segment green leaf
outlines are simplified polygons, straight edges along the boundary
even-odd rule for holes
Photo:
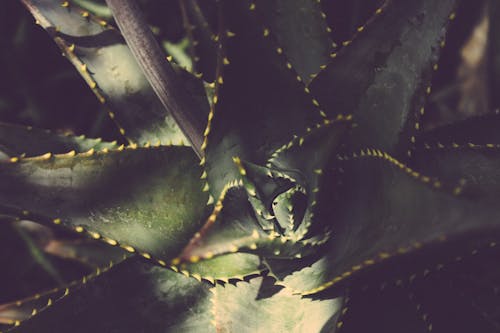
[[[450,144],[446,145],[432,146],[415,151],[415,157],[412,163],[415,167],[432,176],[440,178],[446,181],[461,179],[467,186],[467,193],[471,195],[476,195],[482,200],[496,201],[500,192],[500,145],[496,144],[492,145],[476,145],[471,143],[463,146],[454,146]]]
[[[437,331],[469,332],[474,329],[483,332],[496,332],[500,329],[499,320],[499,308],[497,300],[497,290],[500,283],[500,273],[497,263],[499,253],[497,246],[484,249],[476,249],[476,253],[470,252],[462,261],[449,265],[429,276],[429,279],[422,279],[414,288],[415,299],[422,304],[426,311],[433,313],[432,320],[433,327]],[[434,292],[428,293],[431,287]],[[454,318],[451,322],[448,318]]]
[[[217,198],[225,185],[231,181],[239,178],[238,172],[231,159],[236,156],[253,163],[263,165],[271,153],[304,128],[319,122],[321,117],[311,98],[306,92],[302,82],[297,81],[295,73],[288,68],[287,61],[277,50],[270,39],[265,37],[262,30],[256,23],[255,12],[248,1],[225,1],[221,2],[228,29],[236,35],[227,39],[227,56],[229,64],[223,68],[224,82],[220,88],[206,148],[206,167],[212,195]]]
[[[201,191],[200,171],[196,161],[196,157],[188,147],[168,147],[131,149],[97,153],[89,152],[71,157],[46,155],[39,157],[23,159],[16,163],[0,163],[0,211],[14,213],[28,219],[53,224],[61,224],[81,233],[85,233],[93,238],[100,239],[111,245],[119,245],[129,252],[141,252],[147,258],[152,255],[155,259],[167,260],[176,255],[198,229],[202,221],[207,195]]]
[[[284,52],[297,71],[301,78],[306,82],[311,81],[311,75],[318,73],[321,66],[326,65],[329,61],[333,43],[330,38],[326,23],[322,15],[321,6],[318,1],[302,0],[257,0],[255,3],[259,14],[263,16],[263,21],[268,28],[269,26],[270,33],[275,35],[279,45],[283,47]]]
[[[193,46],[195,63],[195,67],[197,71],[203,74],[203,77],[206,81],[211,82],[215,81],[217,62],[217,44],[215,38],[218,34],[209,23],[205,15],[208,13],[204,13],[197,0],[185,0],[180,1],[181,9],[184,5],[188,27],[186,27],[187,35],[191,34]],[[219,5],[211,1],[209,5],[217,11]]]
[[[356,290],[349,293],[349,301],[345,314],[341,319],[341,333],[352,333],[369,331],[375,328],[381,332],[390,333],[406,332],[411,333],[423,333],[436,330],[431,326],[428,330],[428,326],[432,322],[434,313],[426,315],[430,316],[428,324],[421,316],[427,312],[419,313],[417,306],[409,298],[410,292],[400,287],[392,285],[389,285],[381,290],[378,286],[366,290]]]
[[[114,247],[110,247],[103,243],[85,239],[86,240],[75,240],[71,241],[67,240],[52,240],[42,248],[46,252],[59,257],[77,261],[94,268],[103,266],[111,262],[117,263],[122,260],[123,257],[129,255],[121,249]]]
[[[117,263],[131,254],[118,247],[112,247],[107,244],[91,239],[81,238],[75,238],[75,235],[68,232],[63,232],[63,230],[57,230],[40,224],[25,220],[21,220],[12,222],[17,232],[21,234],[27,245],[28,244],[33,255],[40,256],[46,254],[68,260],[75,261],[91,268],[103,267],[109,264],[110,262]]]
[[[81,273],[86,271],[86,267],[46,254],[43,259],[46,266],[42,266],[40,259],[27,242],[25,237],[10,223],[3,217],[0,220],[0,251],[5,254],[0,257],[0,264],[2,268],[2,282],[0,285],[0,303],[8,302],[31,295],[40,290],[53,288],[65,282],[77,278]],[[49,267],[53,271],[47,270],[47,263]]]
[[[422,133],[417,138],[416,150],[421,149],[424,145],[437,146],[439,143],[447,146],[452,144],[465,145],[471,143],[479,145],[490,144],[495,144],[500,142],[500,134],[498,130],[500,126],[500,116],[496,114],[488,114],[469,118],[465,120],[455,122],[451,124],[443,126]]]
[[[234,161],[238,164],[243,183],[248,195],[248,199],[253,208],[257,221],[264,230],[269,231],[278,231],[273,210],[273,202],[278,195],[291,189],[294,185],[294,181],[285,173],[237,159]]]
[[[260,331],[285,332],[319,332],[330,331],[334,325],[341,301],[337,299],[327,300],[313,300],[301,298],[275,286],[271,278],[255,278],[247,282],[240,282],[235,285],[227,284],[209,289],[207,285],[173,272],[136,261],[128,261],[116,267],[108,273],[101,276],[53,304],[42,312],[21,324],[18,330],[25,332],[61,332],[65,331],[80,332],[96,331],[103,332],[119,331],[124,332],[227,332],[251,332]]]
[[[343,137],[347,130],[351,128],[350,117],[339,116],[334,121],[325,120],[323,124],[319,125],[312,129],[308,128],[306,133],[301,136],[294,137],[294,139],[277,150],[268,161],[268,165],[276,170],[280,170],[296,180],[298,185],[300,185],[307,199],[305,212],[302,214],[303,218],[295,223],[294,232],[294,237],[298,240],[310,235],[311,231],[324,232],[324,223],[319,219],[314,217],[319,197],[327,188],[321,185],[327,183],[327,166],[333,154],[337,151]]]
[[[51,306],[54,302],[67,296],[70,291],[73,292],[83,287],[85,284],[90,282],[100,275],[108,271],[115,264],[120,262],[125,258],[121,258],[114,262],[108,262],[104,265],[99,267],[93,272],[89,274],[63,285],[37,293],[31,296],[16,300],[16,301],[0,305],[0,325],[3,323],[15,326],[19,326],[22,321],[26,320],[42,311],[46,308]]]
[[[112,14],[108,7],[105,5],[99,3],[92,0],[72,0],[75,4],[87,10],[100,17],[106,18],[108,19],[112,18]]]
[[[399,153],[405,150],[406,139],[414,132],[415,120],[423,103],[432,72],[432,67],[436,60],[439,52],[439,44],[444,34],[451,13],[457,1],[451,0],[437,2],[432,0],[422,1],[391,1],[352,43],[341,50],[324,71],[320,73],[310,86],[312,92],[319,102],[331,116],[338,113],[353,113],[355,122],[360,125],[351,134],[348,146],[354,150],[370,146],[394,153],[402,135]]]
[[[27,319],[34,313],[46,306],[50,298],[50,302],[64,295],[65,289],[60,289],[56,288],[47,294],[36,294],[35,296],[9,303],[0,305],[0,329],[2,329],[2,324],[10,326],[13,325],[19,325],[20,322]]]
[[[168,270],[135,260],[129,260],[115,267],[107,273],[100,276],[90,283],[75,291],[70,291],[69,295],[61,299],[29,320],[22,323],[18,330],[24,332],[86,332],[90,331],[103,332],[212,332],[210,321],[212,319],[210,295],[207,285]]]
[[[261,264],[260,258],[256,255],[247,253],[237,252],[217,256],[211,259],[202,258],[195,262],[185,262],[178,265],[177,269],[183,274],[191,277],[200,281],[202,279],[210,282],[213,284],[217,281],[227,282],[230,280],[242,280],[246,279],[250,276],[260,275],[265,268]]]
[[[366,28],[373,18],[377,16],[376,10],[381,7],[383,8],[389,0],[378,0],[367,2],[360,0],[321,0],[321,6],[325,13],[327,22],[331,29],[331,35],[335,43],[341,47],[347,41],[351,41],[357,37],[357,34],[361,33],[365,30],[360,31],[358,29],[362,27]]]
[[[254,253],[263,256],[276,257],[294,257],[299,254],[304,255],[311,250],[311,246],[286,237],[282,237],[277,233],[272,231],[267,233],[261,228],[253,213],[253,209],[248,201],[245,191],[241,188],[232,187],[227,192],[221,203],[217,203],[213,213],[202,230],[191,239],[190,243],[176,260],[184,262],[195,262],[223,254],[239,252]]]
[[[324,249],[326,255],[302,270],[287,277],[283,281],[286,286],[306,294],[320,291],[344,280],[355,274],[389,258],[412,252],[424,246],[436,244],[445,239],[453,239],[484,230],[498,230],[498,212],[494,207],[477,202],[474,197],[466,197],[467,188],[463,189],[461,185],[449,186],[439,180],[428,177],[408,168],[388,155],[375,151],[359,153],[357,158],[345,161],[338,166],[337,182],[331,184],[337,188],[336,195],[328,202],[321,202],[322,215],[330,216],[331,226],[334,236]],[[427,260],[432,261],[432,255]]]
[[[73,5],[62,6],[60,2],[55,2],[47,0],[22,0],[41,26],[51,34],[57,44],[63,51],[65,55],[75,66],[101,102],[110,109],[110,115],[119,125],[121,133],[134,142],[142,144],[149,142],[155,143],[159,140],[162,144],[187,142],[172,116],[167,113],[153,91],[119,32],[100,19],[89,16],[89,13]],[[199,98],[197,91],[190,90],[189,94],[202,103],[200,107],[200,117],[205,118],[204,112],[208,113],[208,105],[206,100]],[[202,85],[199,80],[197,85]]]
[[[342,302],[340,298],[321,300],[313,300],[294,295],[285,289],[281,289],[274,285],[274,280],[270,278],[263,278],[259,277],[246,282],[239,282],[234,285],[216,286],[214,293],[214,302],[216,306],[216,327],[218,331],[237,332],[259,332],[263,331],[276,332],[333,332]]]
[[[307,203],[307,197],[301,186],[295,186],[284,192],[278,195],[273,202],[273,212],[280,227],[285,235],[293,235],[294,230],[299,226],[303,218]]]
[[[342,319],[342,332],[363,332],[375,326],[385,332],[413,332],[422,333],[431,331],[442,332],[456,332],[463,333],[477,330],[481,332],[498,332],[498,304],[495,290],[500,282],[499,273],[495,263],[498,256],[498,247],[485,244],[486,248],[467,247],[462,245],[455,247],[453,260],[441,261],[436,265],[419,266],[424,256],[418,254],[409,260],[400,260],[384,267],[385,279],[369,273],[357,279],[350,289],[349,298]],[[409,270],[407,275],[394,275],[402,266]],[[442,254],[435,249],[431,252],[427,251],[426,255],[437,256],[442,259]],[[392,275],[388,280],[387,276],[388,271]],[[466,244],[471,242],[469,237]]]
[[[89,151],[91,148],[97,151],[109,149],[114,149],[119,146],[114,142],[104,142],[100,139],[87,138],[83,136],[60,135],[52,133],[50,131],[4,123],[0,123],[0,146],[4,147],[10,156],[17,156],[21,155],[32,156],[38,156],[50,152],[56,154],[61,154],[73,151],[80,153]]]
[[[437,245],[431,249],[427,248],[414,254],[409,258],[394,258],[351,280],[348,289],[348,296],[340,319],[342,332],[364,332],[374,327],[388,333],[405,332],[425,333],[430,331],[443,332],[469,332],[476,329],[481,332],[498,332],[498,305],[495,289],[500,281],[495,261],[498,256],[498,248],[495,242],[484,242],[468,237],[457,242],[449,242]],[[498,234],[485,237],[498,238]]]

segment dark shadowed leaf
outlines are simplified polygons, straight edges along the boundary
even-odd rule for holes
[[[255,2],[258,12],[263,18],[263,24],[270,29],[270,33],[274,35],[288,58],[303,80],[308,83],[311,79],[311,75],[318,73],[321,66],[326,65],[329,61],[329,56],[333,48],[333,43],[330,38],[326,23],[322,16],[321,6],[318,1],[300,0],[257,0]]]
[[[118,30],[111,27],[105,22],[89,15],[89,13],[73,5],[63,6],[61,2],[45,0],[25,0],[24,3],[41,26],[49,32],[66,56],[75,66],[101,102],[109,109],[111,117],[116,121],[124,135],[131,140],[140,144],[148,142],[155,143],[159,140],[162,144],[187,142],[172,116],[168,114],[156,96]],[[203,88],[201,82],[185,73],[181,73],[186,86],[193,98],[199,102],[199,117],[204,118],[208,108],[207,101],[199,95]],[[192,83],[196,81],[195,88]]]
[[[428,244],[434,244],[447,238],[453,239],[483,230],[498,230],[498,211],[493,207],[475,202],[474,197],[467,196],[467,188],[463,189],[461,185],[450,187],[445,183],[418,173],[398,163],[383,161],[383,154],[375,154],[377,159],[367,156],[344,162],[338,167],[343,171],[340,183],[332,183],[331,186],[337,186],[338,191],[329,203],[322,203],[323,212],[330,212],[333,237],[325,247],[325,256],[301,271],[284,278],[284,283],[289,287],[309,293],[320,291],[350,277],[352,275],[386,259],[414,251]]]
[[[443,126],[421,133],[421,135],[417,137],[417,143],[416,148],[417,150],[426,145],[436,146],[440,143],[447,146],[450,146],[454,143],[460,145],[465,145],[472,143],[477,145],[486,144],[495,144],[500,143],[500,133],[498,129],[500,126],[500,116],[496,114],[490,114],[488,115],[479,116],[469,118],[463,121],[458,121],[448,125]]]
[[[225,184],[239,177],[238,172],[231,159],[235,156],[262,165],[273,151],[285,143],[295,134],[303,131],[306,127],[319,122],[320,116],[318,111],[314,106],[311,98],[304,90],[303,83],[298,81],[283,55],[278,53],[270,38],[265,37],[263,31],[256,23],[257,17],[249,1],[232,1],[222,0],[227,28],[236,35],[227,39],[227,59],[229,63],[224,69],[224,84],[221,86],[206,150],[206,166],[212,194],[217,198]]]
[[[18,330],[22,332],[86,332],[90,331],[103,332],[189,332],[214,331],[210,322],[212,319],[210,293],[206,285],[171,271],[135,260],[130,260],[121,264],[58,301],[31,319],[22,323]]]
[[[467,185],[467,190],[470,195],[475,195],[482,200],[490,200],[496,202],[500,193],[500,145],[496,144],[480,145],[471,144],[455,147],[450,144],[443,146],[435,146],[427,148],[423,148],[415,151],[415,157],[412,163],[416,168],[429,175],[448,181],[455,179],[463,179]]]
[[[439,51],[439,42],[444,36],[445,28],[456,1],[407,1],[391,1],[352,43],[341,50],[327,67],[310,85],[311,91],[331,116],[337,113],[354,113],[354,119],[360,126],[351,133],[350,145],[353,150],[369,145],[394,153],[403,131],[403,147],[414,128],[415,117],[423,103],[432,72],[432,66],[436,62]]]
[[[87,138],[83,136],[61,135],[44,130],[3,123],[0,123],[0,150],[3,150],[11,156],[20,156],[18,155],[34,156],[41,155],[50,152],[56,154],[68,153],[73,150],[76,152],[86,152],[91,149],[98,151],[105,149],[113,149],[119,146],[114,142],[104,142],[100,139]]]

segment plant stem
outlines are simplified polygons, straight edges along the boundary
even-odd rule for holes
[[[106,0],[107,5],[111,10],[118,26],[128,45],[153,89],[168,112],[172,115],[187,138],[191,143],[192,147],[199,157],[201,158],[203,154],[201,147],[203,140],[204,123],[195,116],[196,112],[196,106],[188,94],[171,65],[165,58],[163,52],[154,37],[140,9],[135,0]]]

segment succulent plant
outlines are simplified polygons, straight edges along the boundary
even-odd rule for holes
[[[31,247],[44,271],[30,288],[46,288],[44,273],[57,277],[58,286],[21,299],[0,305],[0,322],[7,332],[160,332],[497,332],[500,327],[499,301],[500,271],[497,267],[500,211],[495,204],[499,191],[499,117],[494,113],[441,125],[427,115],[438,110],[429,97],[456,46],[447,49],[446,42],[473,11],[470,7],[484,8],[489,24],[489,89],[498,88],[498,4],[493,1],[472,2],[452,0],[387,0],[382,2],[299,0],[184,0],[168,2],[182,18],[183,40],[158,44],[138,6],[132,0],[107,0],[107,5],[86,0],[77,1],[85,10],[66,0],[20,0],[81,75],[118,128],[124,144],[0,123],[0,215],[2,235],[10,234],[21,247],[15,258],[5,258],[15,275]],[[358,14],[344,30],[335,30],[335,20],[342,20],[335,6],[358,7]],[[93,270],[80,277],[64,259],[44,258],[45,254],[83,261]],[[91,13],[92,9],[114,18],[120,30]],[[489,108],[496,109],[498,103],[493,93]]]

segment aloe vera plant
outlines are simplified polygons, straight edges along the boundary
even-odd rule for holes
[[[33,261],[29,253],[36,253],[37,281],[29,288],[47,288],[46,274],[57,280],[57,286],[38,291],[29,289],[21,300],[0,299],[0,323],[5,332],[304,332],[497,332],[500,327],[498,289],[500,285],[497,248],[500,212],[497,206],[499,153],[498,116],[493,113],[431,128],[432,90],[447,63],[446,54],[459,51],[446,43],[471,11],[469,1],[398,0],[352,2],[304,0],[182,0],[168,2],[180,14],[185,35],[181,42],[157,43],[140,8],[131,0],[107,0],[107,4],[81,0],[76,3],[52,0],[20,0],[80,74],[115,123],[125,144],[0,123],[0,218],[3,235],[16,235],[17,267],[6,256],[4,267],[14,267],[11,280],[16,280],[20,262]],[[498,87],[498,3],[484,0],[480,5],[488,22],[490,91]],[[336,31],[337,7],[359,7],[349,24]],[[77,260],[87,265],[88,274],[80,276],[66,263]],[[91,13],[92,9],[115,19],[119,29]],[[491,108],[499,106],[492,93]]]

